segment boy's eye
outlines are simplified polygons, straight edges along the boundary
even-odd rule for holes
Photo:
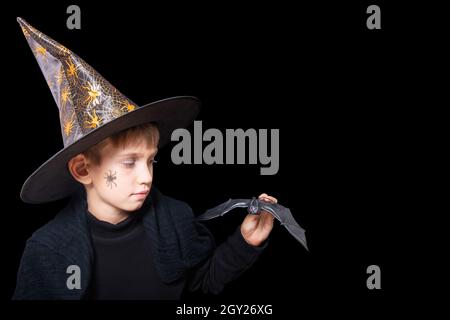
[[[134,166],[135,162],[134,160],[126,160],[128,161],[124,161],[123,163],[125,166],[126,167],[130,167]]]

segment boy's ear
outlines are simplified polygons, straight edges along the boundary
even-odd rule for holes
[[[92,178],[90,177],[89,172],[87,166],[87,160],[86,156],[82,154],[79,154],[68,161],[68,168],[71,174],[74,178],[76,180],[84,185],[90,184],[92,182]]]

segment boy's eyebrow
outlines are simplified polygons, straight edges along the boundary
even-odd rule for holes
[[[123,153],[118,155],[120,157],[142,157],[143,155],[143,153],[131,152],[127,153]],[[152,152],[151,152],[150,156],[155,156],[157,154],[158,150],[159,149],[156,149]]]

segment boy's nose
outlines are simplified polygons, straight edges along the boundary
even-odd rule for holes
[[[145,184],[150,185],[152,181],[152,169],[150,168],[144,168],[139,172],[138,179],[138,183],[141,184]]]

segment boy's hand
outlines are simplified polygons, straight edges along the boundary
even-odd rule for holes
[[[247,243],[253,246],[259,246],[262,242],[266,240],[270,233],[273,227],[274,218],[269,212],[265,211],[261,211],[259,215],[254,215],[248,214],[245,218],[241,226],[240,230],[243,237]],[[257,198],[260,200],[269,202],[273,203],[277,203],[277,199],[268,195],[264,193]]]

